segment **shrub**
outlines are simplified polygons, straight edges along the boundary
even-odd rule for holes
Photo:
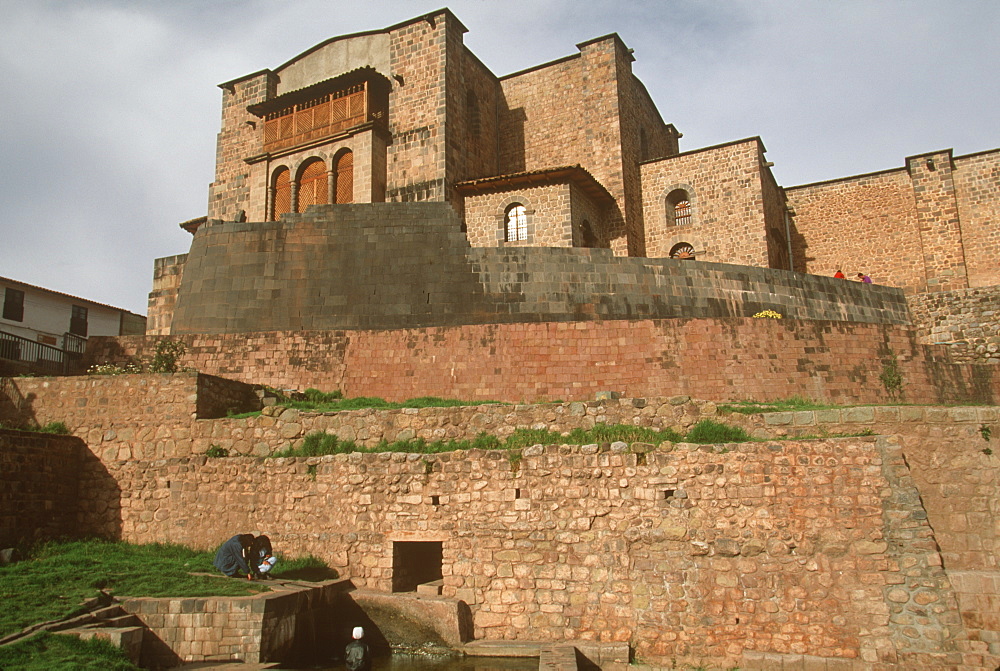
[[[772,310],[764,310],[753,315],[752,318],[759,319],[782,319],[783,315],[779,313]]]
[[[178,372],[178,360],[186,353],[186,346],[183,342],[167,339],[158,342],[156,348],[154,356],[149,366],[149,372],[156,373],[174,373]]]
[[[227,449],[215,444],[213,444],[206,450],[205,455],[208,457],[213,458],[217,458],[228,457],[229,453],[228,449]]]

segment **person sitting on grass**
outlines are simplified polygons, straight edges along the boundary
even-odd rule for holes
[[[220,547],[213,562],[214,566],[227,576],[234,577],[245,575],[249,581],[253,579],[253,573],[249,567],[245,557],[249,555],[254,538],[252,534],[241,534],[232,537]]]

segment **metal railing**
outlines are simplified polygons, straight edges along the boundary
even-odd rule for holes
[[[68,333],[64,334],[64,349],[42,343],[10,333],[0,331],[0,358],[23,364],[26,372],[38,374],[59,375],[66,374],[68,360],[79,358],[85,352],[87,339]]]

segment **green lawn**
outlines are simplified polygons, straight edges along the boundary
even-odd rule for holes
[[[39,547],[25,560],[0,569],[0,636],[11,634],[33,624],[66,617],[78,609],[83,601],[95,597],[102,588],[116,595],[163,597],[243,596],[269,590],[266,583],[223,578],[213,566],[214,551],[200,552],[183,546],[161,544],[141,545],[95,540],[52,542]],[[289,561],[282,558],[276,566],[273,576],[299,579],[307,578],[310,573],[319,578],[334,577],[333,573],[313,557]],[[192,571],[220,575],[220,577],[191,575]]]

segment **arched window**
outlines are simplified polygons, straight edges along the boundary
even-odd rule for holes
[[[353,153],[349,150],[345,150],[335,158],[335,185],[334,198],[336,204],[344,204],[353,203],[353,191],[354,187],[353,176]]]
[[[283,166],[277,169],[274,174],[273,181],[273,200],[271,210],[270,221],[277,221],[282,215],[291,211],[291,178],[289,169]]]
[[[307,161],[300,171],[298,194],[298,203],[297,212],[305,212],[310,205],[328,203],[328,186],[326,166],[322,159],[315,158]]]
[[[687,191],[683,189],[675,189],[669,193],[666,200],[667,210],[667,217],[668,225],[681,226],[686,225],[691,223],[692,208],[689,195]]]
[[[694,248],[690,243],[682,242],[674,245],[671,249],[669,253],[670,258],[686,260],[694,260],[695,258]]]
[[[505,241],[510,242],[527,240],[527,217],[525,205],[518,203],[513,203],[505,210]]]

